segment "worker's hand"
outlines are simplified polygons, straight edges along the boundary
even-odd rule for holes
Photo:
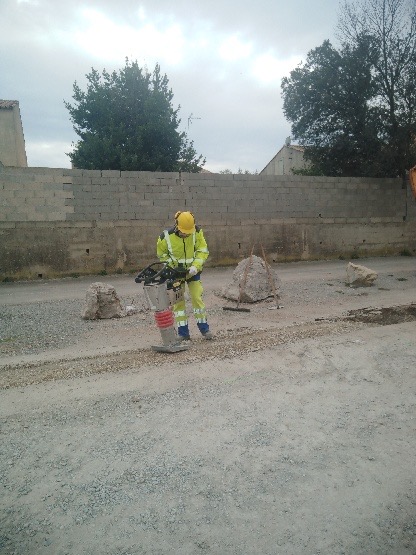
[[[194,276],[198,273],[198,269],[194,266],[191,266],[188,271],[188,272],[190,276]]]

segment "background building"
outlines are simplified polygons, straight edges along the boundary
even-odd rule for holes
[[[290,145],[290,138],[288,138],[285,143],[285,144],[259,174],[264,175],[284,175],[293,174],[292,169],[303,169],[307,167],[307,163],[304,159],[304,147],[297,145]]]
[[[0,165],[15,167],[27,167],[27,160],[23,130],[19,106],[19,102],[15,100],[0,100]]]

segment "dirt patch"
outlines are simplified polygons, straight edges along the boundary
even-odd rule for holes
[[[379,308],[365,308],[349,311],[345,319],[350,321],[381,325],[383,326],[387,325],[391,325],[414,321],[416,320],[416,304],[412,303],[407,305]]]

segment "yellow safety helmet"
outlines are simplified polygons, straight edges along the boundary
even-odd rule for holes
[[[195,218],[191,212],[182,212],[178,211],[175,215],[176,224],[179,231],[185,234],[191,234],[195,232]]]

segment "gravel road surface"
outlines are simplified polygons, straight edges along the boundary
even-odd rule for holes
[[[199,338],[192,323],[193,340],[189,351],[168,355],[153,352],[150,346],[161,342],[134,276],[107,276],[0,285],[0,420],[2,437],[0,455],[0,554],[9,555],[268,554],[386,554],[416,554],[415,430],[416,356],[416,265],[413,257],[358,260],[380,274],[373,287],[354,289],[345,286],[347,260],[274,265],[281,280],[279,310],[275,310],[274,299],[251,306],[248,313],[224,311],[224,305],[233,306],[217,294],[231,278],[232,269],[206,269],[203,281],[215,340],[209,343]],[[113,284],[124,303],[137,306],[138,314],[117,320],[85,321],[80,318],[88,285],[96,281]]]

